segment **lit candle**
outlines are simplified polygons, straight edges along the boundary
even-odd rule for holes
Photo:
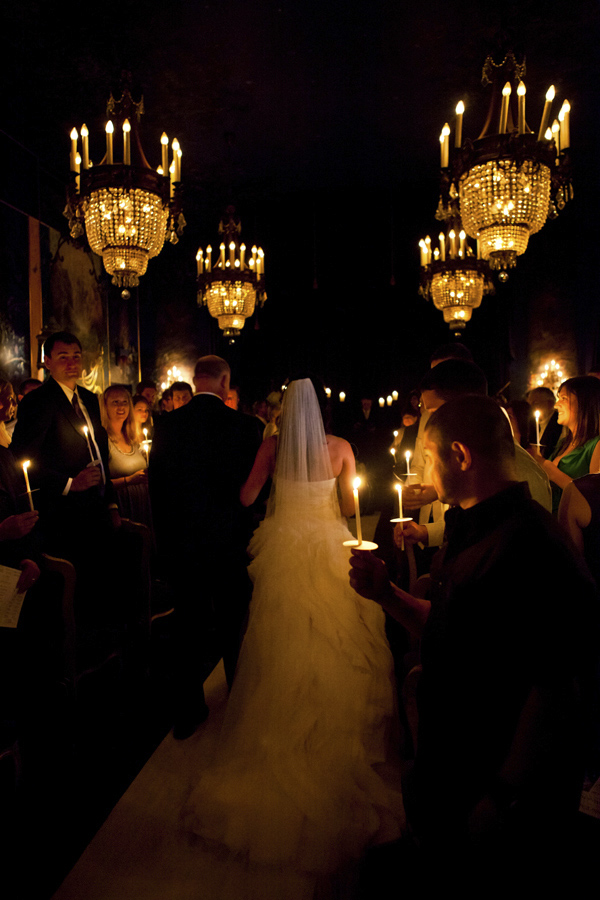
[[[549,124],[551,110],[551,106],[555,96],[555,90],[553,84],[548,90],[546,94],[545,103],[542,118],[538,135],[538,141],[541,141],[545,134]]]
[[[420,251],[420,262],[422,267],[425,267],[427,264],[427,254],[425,242],[422,238],[419,243]]]
[[[395,468],[396,460],[396,451],[395,447],[391,447],[393,448],[390,448],[390,452],[393,458],[394,462],[393,464]]]
[[[450,258],[455,259],[457,254],[456,241],[456,235],[455,230],[451,229],[448,236],[449,238],[449,244]]]
[[[456,107],[456,118],[455,141],[455,147],[460,148],[462,144],[462,123],[464,111],[464,103],[461,99]]]
[[[176,162],[172,161],[169,167],[170,187],[170,197],[172,198],[174,195],[175,171],[175,163]]]
[[[540,417],[541,413],[539,409],[535,410],[534,414],[536,422],[536,442],[539,449],[540,443]]]
[[[362,530],[361,526],[359,502],[358,489],[361,483],[361,478],[355,477],[353,484],[353,491],[356,523],[357,539],[358,545],[362,544]]]
[[[392,392],[392,397],[394,401],[397,401],[399,396],[397,391],[395,390],[393,391]]]
[[[240,247],[240,269],[242,272],[245,268],[245,257],[246,245],[242,243]]]
[[[392,396],[390,395],[388,395],[386,399],[387,405],[390,406],[392,405]]]
[[[524,84],[521,80],[517,88],[518,102],[518,134],[524,134],[526,129],[525,114],[525,101],[526,89]]]
[[[73,128],[70,134],[71,143],[70,162],[70,170],[76,172],[76,161],[77,149],[78,133],[76,128]]]
[[[561,148],[560,139],[560,127],[559,123],[556,118],[553,122],[551,130],[552,134],[555,144],[557,153],[560,153]]]
[[[407,478],[410,477],[410,464],[411,452],[407,450],[405,454],[406,461],[407,467]]]
[[[560,134],[560,138],[561,150],[564,151],[570,147],[570,104],[566,99],[559,113],[559,120],[561,129]]]
[[[345,392],[341,391],[339,394],[339,398],[340,402],[344,402],[346,398],[346,396]]]
[[[34,509],[29,479],[27,470],[31,463],[30,460],[23,462],[22,466],[23,470],[26,487],[26,491],[28,496],[28,500],[30,509],[33,513]]]
[[[260,271],[259,273],[262,278],[264,275],[264,252],[262,248],[258,248],[258,262],[260,267]]]
[[[92,462],[96,461],[93,453],[89,435],[89,430],[87,425],[83,426],[83,430],[87,443],[90,456]]]
[[[196,254],[197,266],[197,275],[203,274],[203,253],[202,249],[199,249]]]
[[[161,139],[161,162],[162,172],[165,173],[168,171],[168,148],[169,140],[167,135],[163,132]]]
[[[207,258],[206,263],[207,273],[211,273],[212,263],[211,259],[212,249],[211,245],[207,245]]]
[[[86,125],[84,123],[81,128],[82,146],[82,151],[83,165],[84,171],[88,169],[90,164],[89,157],[89,132]]]
[[[379,405],[382,409],[385,405],[385,399],[384,397],[380,397],[378,403],[379,401]]]
[[[460,246],[460,251],[464,258],[466,255],[466,234],[464,230],[461,230],[459,234]]]
[[[431,263],[432,256],[431,251],[431,240],[430,236],[426,236],[425,240],[426,250],[426,256],[427,264]]]
[[[106,165],[113,165],[113,137],[114,127],[112,121],[108,121],[106,125],[105,132],[106,130],[106,138],[107,142],[106,153]]]
[[[509,107],[509,103],[511,92],[511,87],[510,82],[506,82],[502,90],[502,99],[500,117],[499,133],[502,134],[506,133]]]
[[[403,518],[402,488],[402,486],[400,483],[396,484],[396,489],[398,493],[399,507],[399,519],[402,520]],[[404,551],[405,549],[404,541],[404,537],[402,534],[401,545],[401,550]],[[402,524],[402,522],[399,523]]]
[[[325,387],[325,392],[328,399],[331,397],[331,388],[327,387]]]
[[[232,267],[234,266],[235,256],[235,249],[236,247],[235,242],[231,241],[229,245],[229,256],[230,266]]]
[[[225,244],[221,242],[220,247],[220,253],[219,264],[223,270],[224,268],[225,270]]]
[[[131,165],[131,153],[130,134],[131,128],[129,120],[125,119],[123,123],[123,161],[125,165]]]

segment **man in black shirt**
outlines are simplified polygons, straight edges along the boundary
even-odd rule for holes
[[[390,583],[383,564],[371,554],[353,551],[351,583],[361,595],[372,598],[421,640],[422,674],[418,694],[419,730],[414,772],[405,791],[407,812],[429,858],[443,863],[442,871],[476,861],[488,866],[534,859],[537,851],[551,854],[564,838],[566,826],[576,814],[582,779],[582,714],[578,686],[591,669],[597,632],[596,598],[589,576],[574,558],[555,522],[529,495],[526,484],[514,480],[514,445],[507,420],[491,398],[468,396],[445,404],[431,416],[425,434],[425,451],[431,461],[433,483],[441,499],[452,507],[447,514],[447,541],[434,560],[426,598],[411,596]]]

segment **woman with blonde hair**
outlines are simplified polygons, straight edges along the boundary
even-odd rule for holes
[[[131,394],[124,386],[112,385],[104,391],[100,405],[102,421],[109,438],[109,461],[110,477],[117,492],[119,507],[123,516],[145,524],[151,525],[147,483],[147,474],[148,460],[140,445]]]

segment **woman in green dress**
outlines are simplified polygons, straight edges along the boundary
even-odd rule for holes
[[[600,472],[600,380],[590,376],[581,376],[568,379],[560,386],[556,408],[558,412],[558,422],[566,430],[549,460],[544,460],[535,448],[532,453],[538,462],[545,470],[551,483],[553,498],[553,512],[557,511],[563,489],[573,480],[587,474]]]

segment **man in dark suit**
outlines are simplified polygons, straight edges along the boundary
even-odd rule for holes
[[[233,680],[243,625],[252,589],[246,571],[246,550],[252,521],[239,502],[239,492],[252,467],[261,439],[255,419],[225,406],[230,384],[230,368],[225,360],[215,356],[205,356],[196,365],[194,383],[197,392],[190,402],[157,422],[150,462],[149,483],[159,551],[175,593],[178,674],[175,703],[175,737],[188,737],[208,713],[204,698],[202,684],[219,655],[223,655],[228,685]],[[215,655],[214,632],[219,646]]]
[[[98,396],[77,384],[82,374],[82,351],[78,337],[68,332],[57,332],[47,339],[44,346],[44,364],[51,375],[42,386],[26,395],[21,402],[11,449],[17,461],[31,460],[30,477],[36,503],[40,513],[40,524],[44,537],[44,549],[54,555],[69,559],[76,567],[80,589],[86,581],[93,582],[98,570],[99,555],[119,521],[118,511],[108,469],[108,437],[101,423]]]

